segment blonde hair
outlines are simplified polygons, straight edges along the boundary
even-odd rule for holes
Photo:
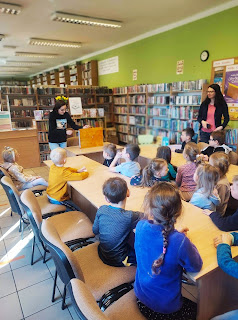
[[[7,147],[5,146],[3,151],[2,152],[2,157],[4,162],[14,163],[15,162],[16,154],[18,154],[18,153],[16,149],[11,147]]]
[[[198,178],[197,185],[197,189],[203,189],[202,193],[206,196],[208,197],[212,195],[213,193],[214,188],[217,184],[220,178],[219,172],[218,169],[209,164],[204,164],[206,163],[199,165],[196,171],[196,173]]]
[[[215,152],[210,156],[209,161],[212,161],[212,165],[216,168],[217,168],[220,174],[220,178],[221,178],[226,175],[226,174],[228,171],[230,163],[229,160],[229,156],[223,152]]]
[[[112,158],[114,158],[116,154],[117,151],[116,146],[117,145],[110,143],[112,144],[105,145],[103,148],[103,149],[107,154],[108,152],[108,155]]]
[[[150,163],[143,169],[142,174],[141,186],[144,187],[149,187],[153,186],[154,182],[153,177],[155,174],[155,173],[160,172],[163,168],[168,166],[167,161],[163,159],[153,158]]]
[[[199,149],[196,143],[192,142],[188,142],[188,144],[187,142],[184,149],[184,153],[188,156],[190,161],[192,162],[196,162],[196,158],[199,153]]]
[[[67,153],[65,149],[59,147],[57,148],[52,150],[50,154],[50,158],[56,166],[57,165],[62,164],[62,161],[67,158]]]

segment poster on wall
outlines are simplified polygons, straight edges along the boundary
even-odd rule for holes
[[[182,74],[183,74],[184,66],[184,60],[179,60],[178,62],[177,60],[176,73],[177,75]]]
[[[133,72],[133,81],[137,81],[137,69],[134,69]]]
[[[233,106],[238,107],[238,65],[232,65],[226,67],[226,71],[224,89],[224,97],[228,105],[229,106]]]
[[[99,61],[98,64],[98,72],[99,76],[113,73],[119,72],[119,60],[118,56],[116,56],[114,57]]]
[[[0,131],[11,130],[12,130],[12,128],[10,112],[6,111],[0,111]]]
[[[70,97],[69,99],[69,103],[70,111],[71,115],[82,115],[83,111],[82,113],[82,104],[81,97]]]

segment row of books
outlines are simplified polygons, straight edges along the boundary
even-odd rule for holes
[[[172,85],[172,91],[178,91],[195,90],[202,90],[203,84],[207,83],[207,80],[205,79],[199,79],[201,80],[191,81],[185,81],[173,82]]]
[[[103,104],[104,103],[112,103],[112,96],[97,96],[96,99],[97,103]]]
[[[177,96],[172,96],[171,99],[171,104],[177,104],[175,105],[184,104],[200,105],[201,103],[201,95],[179,95]]]
[[[30,119],[28,120],[21,120],[13,121],[12,123],[12,127],[13,129],[26,128],[32,128],[32,120]]]
[[[41,106],[51,106],[51,107],[55,106],[55,98],[39,98],[38,100],[38,104]]]
[[[47,87],[45,88],[37,88],[37,94],[40,95],[64,95],[66,94],[66,90],[63,88],[55,88]]]
[[[91,70],[87,70],[89,71],[82,71],[82,78],[85,79],[91,78]]]
[[[137,106],[136,107],[134,106],[130,106],[129,109],[129,113],[132,114],[145,114],[146,116],[146,107],[144,106],[139,106],[141,107]]]
[[[127,113],[128,108],[126,107],[128,106],[122,106],[118,107],[120,106],[115,106],[114,109],[114,113],[119,114],[123,114]]]
[[[184,107],[174,107],[169,109],[170,113],[170,117],[172,118],[181,119],[185,119],[196,120],[198,116],[199,111],[199,107],[195,108],[187,107],[188,106]]]
[[[49,122],[47,121],[39,122],[38,120],[37,125],[37,130],[40,131],[47,131],[48,133],[49,129]]]
[[[133,86],[129,86],[128,89],[128,93],[141,93],[139,92],[145,93],[146,91],[146,85],[135,85]]]
[[[123,96],[121,97],[114,97],[114,104],[127,104],[127,97]]]
[[[195,133],[198,133],[200,125],[198,122],[189,120],[170,120],[170,130],[175,131],[181,131],[189,127],[193,128]]]
[[[132,125],[138,125],[145,126],[146,122],[146,118],[144,117],[133,116],[129,116],[129,124]]]
[[[128,126],[127,125],[117,124],[116,126],[116,130],[119,132],[124,133],[128,133]]]
[[[168,118],[170,117],[169,108],[170,107],[161,108],[157,108],[153,107],[155,108],[148,108],[148,115],[151,116],[167,117]]]
[[[238,143],[238,129],[230,129],[226,131],[226,143],[229,145],[237,145]]]
[[[34,89],[31,87],[19,87],[21,86],[17,87],[16,86],[14,87],[1,87],[1,93],[4,94],[25,94],[23,95],[28,94],[34,94]]]
[[[91,86],[92,84],[92,78],[87,78],[89,79],[82,79],[82,85],[87,86]]]
[[[127,115],[115,115],[115,122],[119,123],[123,123],[127,124]]]
[[[78,119],[76,120],[78,125],[80,126],[89,125],[92,127],[102,127],[102,128],[104,127],[104,123],[102,119],[96,119],[98,120],[90,119]]]
[[[50,154],[46,154],[42,153],[41,155],[40,153],[40,161],[43,162],[43,161],[50,160]]]
[[[169,92],[172,84],[170,83],[162,83],[160,84],[148,84],[147,87],[147,91],[150,93],[168,92]]]
[[[161,104],[169,104],[170,102],[170,97],[168,96],[164,96],[160,95],[162,96],[152,96],[148,97],[148,104],[158,105]]]
[[[40,153],[49,153],[50,152],[49,145],[47,144],[41,144],[39,145]]]
[[[104,117],[104,109],[102,108],[93,108],[87,109],[83,108],[82,118],[83,117],[95,118],[98,117]]]
[[[144,95],[137,95],[133,96],[129,96],[129,103],[132,104],[145,104],[146,102],[146,96]]]
[[[128,134],[137,135],[146,134],[146,129],[142,127],[130,126],[129,126],[128,130]]]
[[[34,114],[35,120],[38,120],[49,119],[50,110],[34,110]]]
[[[0,82],[0,86],[24,86],[28,85],[28,81],[24,81],[10,80],[1,80]]]
[[[126,134],[128,135],[121,133],[119,133],[118,136],[119,140],[125,143],[131,143],[135,144],[139,142],[138,141],[137,137],[133,135],[130,135]]]
[[[163,128],[169,130],[170,128],[170,120],[166,120],[158,119],[151,118],[149,119],[148,120],[148,126],[151,127],[156,127]]]
[[[83,71],[91,69],[91,61],[87,62],[82,64],[82,69]]]
[[[34,116],[34,110],[15,110],[11,111],[11,118],[23,118],[28,117],[33,118]]]
[[[46,132],[38,132],[38,138],[39,142],[43,142],[48,143],[48,133]]]
[[[36,106],[36,100],[31,98],[23,98],[21,99],[9,99],[9,104],[13,106]]]
[[[99,87],[97,88],[70,88],[68,89],[69,93],[71,96],[76,94],[77,95],[90,94],[94,95],[93,94],[101,95],[112,94],[112,89],[110,89],[107,87]]]
[[[118,87],[111,89],[113,90],[113,94],[127,94],[127,87]]]

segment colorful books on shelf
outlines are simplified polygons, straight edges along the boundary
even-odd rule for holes
[[[238,142],[238,129],[228,129],[226,132],[226,144],[230,145],[234,145],[237,146]]]
[[[130,106],[129,109],[129,113],[134,114],[141,114],[146,115],[146,107],[144,106],[140,107]]]
[[[48,143],[48,133],[46,132],[38,132],[38,138],[39,142],[44,143]]]
[[[121,96],[123,97],[114,97],[114,104],[127,104],[127,97],[125,96]]]
[[[128,90],[127,91],[127,87],[116,87],[118,88],[113,88],[113,94],[127,94]]]
[[[30,94],[34,94],[34,88],[30,87],[3,87],[5,86],[1,87],[1,90],[2,94],[17,94],[21,95],[22,94],[26,95]]]
[[[77,119],[76,121],[78,125],[83,127],[85,125],[90,125],[92,127],[102,127],[102,128],[104,127],[104,123],[103,119],[88,119],[84,118],[86,119]]]
[[[34,110],[34,114],[35,120],[42,120],[43,118],[43,110]]]
[[[136,85],[132,86],[129,86],[128,89],[128,93],[142,93],[140,92],[145,93],[146,91],[146,89],[147,85]]]
[[[114,109],[114,113],[119,114],[123,114],[127,113],[127,107],[122,106],[118,107],[120,106],[115,106]]]
[[[37,124],[37,130],[40,131],[47,131],[48,133],[49,129],[49,122],[47,121],[38,121]]]
[[[34,113],[32,112],[35,110],[12,110],[11,113],[11,117],[14,118],[28,118],[26,117],[32,118],[34,117]]]
[[[117,123],[116,127],[117,131],[121,133],[128,133],[128,126],[126,125],[120,125],[122,124],[118,125]]]
[[[198,79],[200,80],[192,81],[185,81],[173,82],[172,85],[172,91],[184,91],[189,90],[202,90],[203,84],[207,83],[208,82],[204,79]]]
[[[145,104],[146,102],[146,96],[144,95],[136,95],[134,96],[130,96],[129,99],[129,103],[132,104]]]
[[[127,124],[127,115],[116,115],[115,118],[115,122],[119,123],[123,123]]]
[[[171,100],[171,104],[173,104],[173,103],[177,105],[181,104],[190,105],[200,105],[201,103],[201,95],[178,95],[174,97],[172,95]]]
[[[65,95],[66,93],[66,92],[65,88],[60,88],[46,87],[42,88],[44,87],[40,88],[37,88],[37,94],[40,95]]]
[[[170,100],[170,97],[168,96],[156,95],[158,96],[149,96],[148,99],[148,104],[155,105],[165,104],[169,104]]]
[[[172,84],[170,83],[163,83],[159,84],[149,84],[147,85],[147,89],[148,93],[156,93],[165,92],[169,92]]]
[[[53,98],[49,98],[45,97],[47,98],[39,98],[38,100],[39,106],[53,106],[51,107],[55,106],[55,98],[51,97]]]

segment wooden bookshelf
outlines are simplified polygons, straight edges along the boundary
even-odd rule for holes
[[[88,85],[94,86],[98,86],[98,65],[97,60],[92,60],[90,61],[89,61],[80,65],[81,69],[82,80],[81,84],[78,80],[78,83],[85,86],[90,86]]]

